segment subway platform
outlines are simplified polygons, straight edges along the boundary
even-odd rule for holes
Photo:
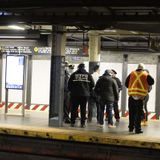
[[[55,157],[58,159],[104,159],[115,160],[119,159],[128,160],[137,159],[135,160],[143,159],[147,160],[152,159],[159,159],[160,155],[160,120],[150,120],[147,126],[143,126],[142,128],[144,132],[143,134],[128,133],[128,118],[121,118],[119,124],[116,124],[116,128],[108,128],[106,122],[102,128],[98,127],[94,118],[92,123],[86,123],[86,128],[80,128],[80,119],[77,119],[75,127],[70,127],[70,124],[64,124],[63,127],[58,128],[48,127],[48,112],[34,112],[27,110],[24,118],[13,111],[9,111],[9,113],[5,116],[1,110],[0,115],[0,158],[5,158],[9,155],[17,157],[17,159],[27,159],[28,156],[34,157],[41,157],[41,159],[49,159]]]

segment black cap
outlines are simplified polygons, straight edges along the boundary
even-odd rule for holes
[[[64,63],[66,68],[67,66],[68,68],[69,63],[66,61]]]
[[[68,67],[71,69],[74,69],[74,65],[70,64]]]
[[[78,66],[78,69],[84,69],[85,68],[85,64],[84,63],[80,63]]]
[[[107,75],[111,75],[111,70],[107,69],[108,70],[105,70],[104,74]]]
[[[95,65],[93,69],[94,71],[94,72],[98,70],[100,66],[99,65]]]
[[[115,74],[117,74],[117,72],[113,69],[110,70]]]

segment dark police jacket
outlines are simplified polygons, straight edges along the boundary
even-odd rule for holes
[[[71,96],[84,96],[89,97],[93,87],[94,87],[94,81],[91,75],[84,69],[79,69],[73,73],[70,77],[68,83],[68,88],[71,93]]]

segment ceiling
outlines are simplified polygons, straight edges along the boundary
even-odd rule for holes
[[[159,51],[160,21],[160,1],[158,0],[101,0],[56,0],[58,1],[50,0],[1,0],[0,11],[0,27],[1,33],[10,33],[9,29],[5,26],[12,24],[17,24],[25,27],[28,32],[38,31],[44,34],[49,34],[51,31],[51,25],[62,25],[67,26],[67,31],[68,39],[69,43],[80,43],[83,41],[88,41],[88,32],[93,31],[97,32],[101,37],[102,43],[103,41],[104,48],[112,47],[122,49],[126,47],[131,48],[134,46],[134,50],[136,48],[144,48],[150,47],[152,51]]]

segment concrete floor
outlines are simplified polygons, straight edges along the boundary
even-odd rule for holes
[[[83,144],[87,145],[85,147],[89,145],[94,146],[100,146],[100,145],[104,146],[105,153],[106,155],[106,148],[113,146],[117,148],[115,149],[122,147],[121,153],[126,149],[130,148],[130,152],[127,153],[130,158],[130,153],[135,154],[134,150],[132,149],[136,149],[136,153],[144,156],[148,156],[147,160],[151,159],[148,155],[152,154],[151,156],[153,160],[157,156],[159,160],[160,140],[160,120],[150,120],[147,126],[143,126],[142,129],[145,132],[142,134],[128,133],[128,118],[121,118],[119,124],[116,124],[116,128],[108,128],[106,120],[103,127],[101,128],[97,126],[96,118],[93,119],[92,123],[86,123],[86,128],[80,128],[80,119],[77,119],[75,127],[70,127],[70,124],[65,124],[61,127],[56,127],[58,128],[48,126],[48,112],[34,111],[25,110],[25,117],[21,116],[21,110],[9,110],[7,115],[4,115],[4,110],[0,109],[0,135],[3,136],[3,134],[8,135],[12,135],[20,137],[29,137],[47,139],[52,142],[55,142],[55,140],[66,142],[71,144],[76,142],[76,144]],[[153,153],[153,148],[156,153],[156,156]],[[127,160],[126,153],[123,155]],[[132,160],[135,159],[131,157]],[[145,150],[145,152],[141,152]]]
[[[0,110],[0,124],[18,125],[27,126],[51,128],[53,128],[48,126],[48,112],[32,111],[26,110],[25,113],[25,117],[21,116],[21,111],[9,110],[6,116],[4,114],[4,110]],[[86,120],[86,128],[81,128],[80,125],[80,119],[77,119],[76,122],[75,127],[70,127],[70,124],[66,124],[64,123],[62,128],[68,130],[88,131],[97,132],[109,133],[119,135],[136,134],[132,133],[129,133],[128,130],[128,118],[124,118],[122,117],[119,123],[115,123],[116,127],[117,128],[108,128],[107,123],[106,121],[104,125],[102,128],[97,126],[96,119],[97,118],[93,118],[92,122],[88,124]],[[145,132],[143,134],[135,135],[138,136],[144,136],[156,138],[160,138],[160,121],[158,120],[149,120],[148,126],[142,126],[142,130]]]

